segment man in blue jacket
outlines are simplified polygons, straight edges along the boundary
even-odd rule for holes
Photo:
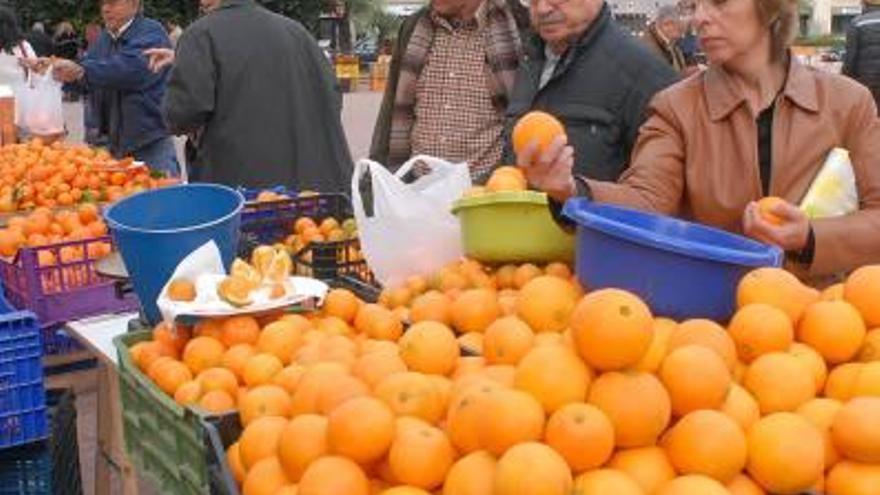
[[[64,82],[79,82],[88,87],[91,93],[90,112],[92,123],[99,133],[107,137],[109,149],[116,158],[131,156],[148,164],[151,168],[175,176],[180,174],[173,140],[163,120],[161,105],[167,85],[168,71],[151,72],[144,51],[151,48],[170,48],[170,41],[162,25],[158,22],[144,17],[141,11],[141,0],[100,0],[105,29],[98,39],[79,63],[64,60],[54,62],[54,78]]]

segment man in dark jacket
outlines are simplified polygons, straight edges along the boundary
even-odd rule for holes
[[[342,99],[332,69],[314,39],[299,23],[258,6],[253,0],[223,0],[219,5],[187,28],[179,41],[175,62],[163,107],[166,119],[174,132],[179,134],[199,132],[200,136],[191,179],[255,188],[284,185],[301,190],[344,191],[349,190],[352,164],[341,122]]]
[[[666,5],[659,8],[654,21],[647,28],[642,38],[642,42],[656,55],[668,63],[677,73],[682,73],[686,67],[685,57],[678,43],[683,34],[683,23],[677,7],[670,5]]]
[[[146,163],[154,170],[177,176],[179,172],[174,143],[163,121],[160,108],[167,82],[167,70],[156,74],[149,70],[144,50],[160,47],[171,47],[168,37],[161,23],[144,17],[140,12],[140,0],[101,0],[101,11],[106,27],[94,44],[79,63],[68,60],[56,60],[53,67],[55,78],[66,83],[79,82],[89,89],[90,95],[87,127],[106,137],[110,152],[117,158],[129,156]]]
[[[880,0],[864,0],[864,14],[854,19],[847,36],[846,53],[843,68],[843,74],[853,78],[866,86],[871,90],[876,102],[880,107]]]
[[[624,170],[644,119],[646,106],[656,92],[677,81],[677,76],[670,66],[652,54],[634,38],[627,34],[612,20],[610,10],[603,0],[531,0],[532,25],[538,36],[534,36],[527,50],[525,63],[521,66],[513,96],[507,112],[507,137],[511,135],[513,127],[521,116],[532,110],[541,110],[554,115],[565,125],[569,143],[574,147],[576,159],[575,172],[594,179],[614,181]],[[508,163],[516,162],[509,138],[505,154]]]

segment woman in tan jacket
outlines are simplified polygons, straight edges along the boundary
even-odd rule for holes
[[[702,45],[710,61],[709,69],[658,94],[652,103],[626,174],[615,184],[572,177],[573,152],[562,137],[540,155],[533,144],[520,154],[519,161],[531,183],[560,202],[580,193],[596,200],[671,215],[678,215],[779,246],[812,277],[849,271],[859,266],[880,262],[880,121],[870,91],[846,77],[815,72],[801,65],[787,52],[798,23],[796,0],[698,0],[695,20]],[[843,217],[811,220],[795,205],[801,201],[832,148],[849,149],[857,183],[860,211]],[[781,226],[772,225],[762,218],[755,202],[765,196],[779,196],[787,202],[773,211],[784,220]]]

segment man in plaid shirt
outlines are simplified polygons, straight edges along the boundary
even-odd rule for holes
[[[431,4],[407,19],[401,28],[393,54],[387,87],[373,137],[370,157],[394,170],[413,155],[423,154],[470,164],[472,179],[482,182],[500,161],[503,147],[504,116],[513,88],[522,55],[523,30],[528,27],[528,13],[518,0],[432,0]]]

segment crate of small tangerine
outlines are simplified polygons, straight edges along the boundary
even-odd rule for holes
[[[96,204],[85,203],[73,210],[54,211],[40,207],[28,215],[9,218],[7,227],[0,230],[0,276],[8,299],[17,309],[27,309],[35,312],[43,325],[49,325],[104,313],[132,310],[137,309],[137,300],[133,294],[121,294],[115,281],[99,274],[96,268],[97,262],[112,252],[113,244]]]

